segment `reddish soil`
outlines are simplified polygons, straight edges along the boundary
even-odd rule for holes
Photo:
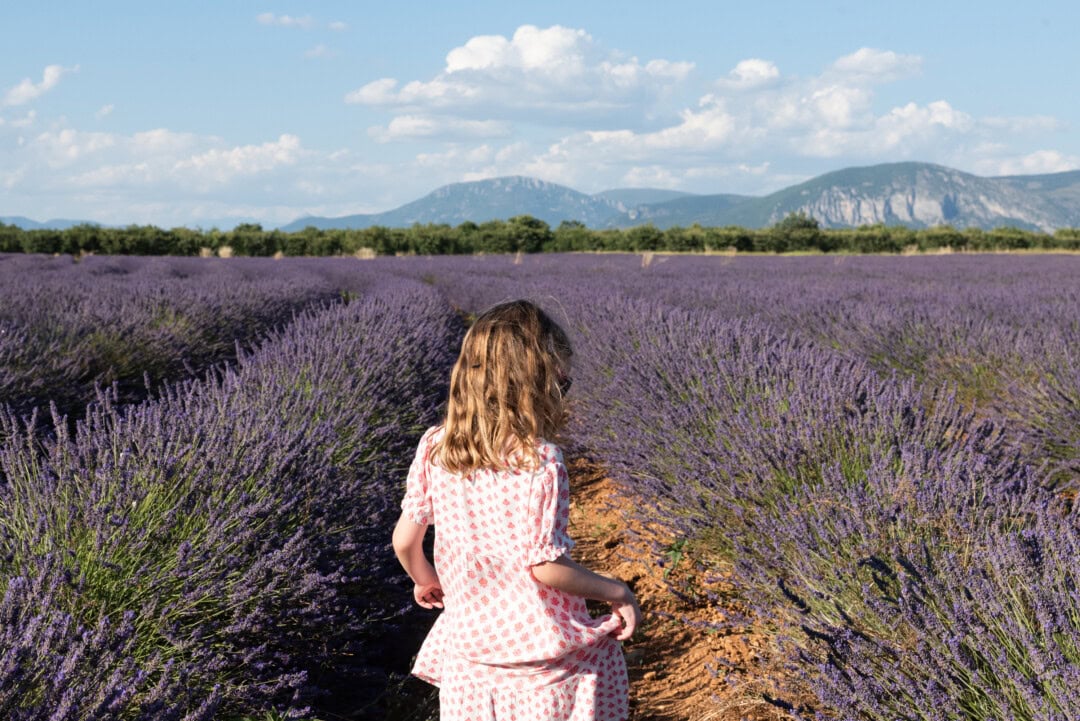
[[[664,548],[673,548],[673,540],[660,523],[650,529],[630,520],[634,499],[622,495],[617,485],[596,465],[583,458],[569,461],[572,496],[569,533],[577,542],[573,555],[577,561],[598,572],[623,579],[633,588],[645,615],[645,624],[625,646],[631,687],[631,719],[666,721],[736,721],[774,721],[791,717],[764,698],[773,690],[772,679],[777,678],[776,663],[770,660],[769,639],[753,625],[716,630],[708,627],[739,615],[738,591],[722,580],[713,582],[687,559],[669,558],[665,568],[660,566]],[[682,593],[672,593],[672,586]]]

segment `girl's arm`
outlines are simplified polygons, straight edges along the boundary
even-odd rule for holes
[[[423,543],[428,524],[417,524],[403,514],[399,519],[393,532],[392,543],[396,556],[404,569],[414,582],[414,598],[419,605],[425,608],[443,608],[443,593],[436,571],[424,554]]]
[[[532,566],[532,575],[537,581],[572,595],[610,603],[615,614],[623,620],[624,626],[616,637],[620,640],[626,640],[631,637],[642,618],[641,610],[633,593],[624,582],[598,574],[584,567],[564,555],[555,560]]]

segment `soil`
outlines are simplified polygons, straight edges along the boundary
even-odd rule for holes
[[[571,487],[570,533],[577,543],[572,555],[578,562],[598,572],[625,580],[635,592],[645,617],[644,624],[625,646],[631,690],[631,720],[682,721],[775,721],[792,717],[769,699],[775,691],[773,679],[782,677],[767,635],[751,622],[734,623],[745,616],[735,588],[713,569],[708,573],[678,552],[679,546],[660,522],[650,527],[632,520],[635,500],[624,495],[599,465],[584,458],[568,459]]]

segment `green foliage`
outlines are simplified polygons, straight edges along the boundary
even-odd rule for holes
[[[695,252],[733,249],[738,252],[778,253],[789,252],[859,253],[934,252],[956,250],[979,252],[996,251],[1051,250],[1080,251],[1080,228],[1065,228],[1050,234],[1007,226],[988,230],[969,228],[961,230],[945,225],[922,229],[877,224],[845,229],[822,228],[816,218],[793,212],[769,228],[678,226],[662,229],[648,223],[621,229],[592,229],[577,220],[563,220],[554,230],[543,220],[523,214],[504,220],[488,220],[478,225],[468,220],[455,227],[445,224],[416,224],[408,228],[321,229],[311,226],[292,233],[264,229],[258,224],[244,222],[230,231],[175,228],[168,230],[146,225],[111,228],[86,223],[64,230],[26,230],[0,223],[0,251],[52,254],[198,255],[204,247],[215,251],[227,245],[236,256],[315,256],[350,255],[367,248],[379,255],[435,255],[485,253],[605,251],[632,252]]]

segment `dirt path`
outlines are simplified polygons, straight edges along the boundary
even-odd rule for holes
[[[694,572],[686,560],[662,568],[650,539],[660,541],[662,547],[672,547],[673,538],[664,538],[661,528],[644,529],[627,525],[626,518],[634,500],[620,495],[617,485],[597,465],[581,458],[568,460],[572,493],[569,532],[577,542],[573,557],[593,570],[623,579],[634,589],[646,617],[644,627],[625,645],[630,679],[632,720],[683,721],[732,721],[746,719],[754,721],[774,721],[791,717],[762,698],[770,689],[766,639],[752,628],[716,631],[707,626],[730,617],[738,602],[722,581],[709,583]],[[689,589],[686,599],[671,593],[664,577],[665,569],[679,588]],[[718,658],[726,661],[730,668],[719,668]],[[718,600],[709,600],[706,590],[718,595]]]

